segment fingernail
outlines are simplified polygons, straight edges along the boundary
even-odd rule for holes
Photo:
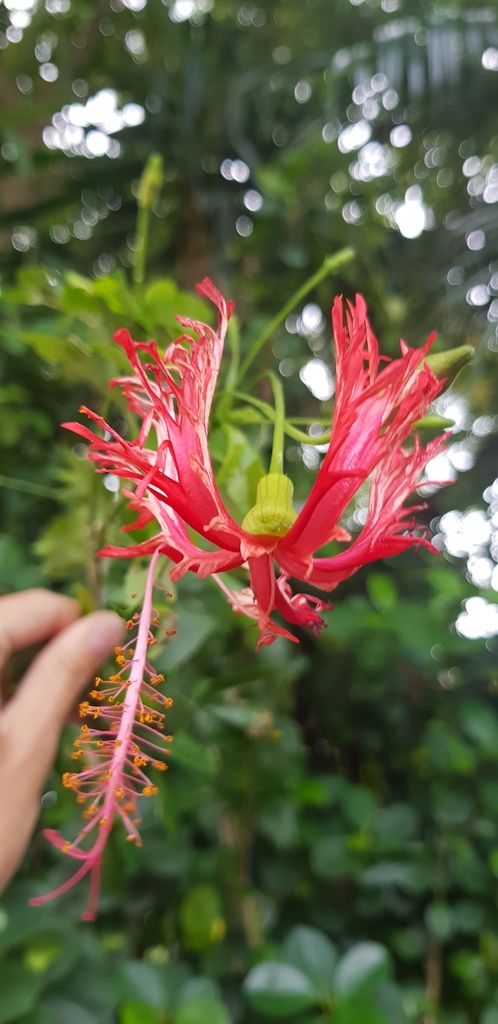
[[[109,611],[99,611],[88,616],[86,620],[88,624],[89,633],[88,646],[95,655],[97,659],[102,659],[111,653],[112,649],[120,642],[123,637],[124,631],[124,623],[116,613]]]

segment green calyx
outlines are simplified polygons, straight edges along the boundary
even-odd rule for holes
[[[279,537],[285,536],[297,518],[297,514],[292,505],[293,485],[290,479],[284,474],[271,472],[260,479],[257,486],[256,502],[243,519],[242,527],[246,532],[256,535],[267,535]]]

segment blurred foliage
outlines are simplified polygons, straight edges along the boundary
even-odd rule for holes
[[[493,90],[498,64],[496,10],[476,2],[269,0],[265,4],[203,0],[16,3],[0,3],[1,302],[0,351],[1,591],[47,583],[77,595],[86,609],[105,603],[128,615],[143,584],[143,564],[103,563],[94,557],[105,542],[119,542],[119,524],[132,521],[119,494],[103,485],[79,444],[61,435],[60,421],[74,419],[81,401],[99,410],[120,431],[134,430],[128,411],[107,382],[125,369],[112,334],[120,325],[163,344],[176,334],[175,316],[212,317],[191,286],[208,271],[238,305],[210,438],[218,479],[234,515],[242,519],[268,461],[270,389],[265,379],[256,384],[257,406],[233,390],[237,361],[256,349],[271,317],[275,328],[257,363],[285,377],[289,423],[298,431],[330,423],[331,402],[316,402],[298,374],[312,358],[330,362],[328,312],[334,292],[364,291],[385,352],[394,354],[400,333],[416,344],[437,328],[439,350],[470,343],[478,357],[460,376],[438,414],[459,415],[453,451],[456,485],[430,495],[426,517],[444,540],[440,517],[452,509],[486,511],[483,494],[496,477],[496,393],[498,135]],[[278,1019],[308,1024],[492,1024],[498,1022],[498,731],[496,637],[491,630],[472,640],[454,626],[470,598],[496,605],[496,591],[461,560],[482,550],[476,546],[447,548],[439,559],[422,551],[371,567],[342,585],[320,642],[302,633],[299,648],[280,641],[254,655],[252,628],[234,616],[210,581],[186,578],[164,602],[163,620],[178,631],[156,659],[174,699],[171,768],[143,809],[143,849],[130,848],[117,827],[107,852],[99,920],[93,925],[79,923],[85,894],[74,889],[56,904],[30,909],[27,897],[61,884],[69,866],[37,836],[0,906],[0,1024],[262,1024]],[[74,729],[69,725],[43,799],[42,825],[77,831],[78,808],[59,780],[68,760]],[[310,443],[290,438],[287,456],[299,498],[306,494],[320,458]],[[145,197],[137,184],[150,151],[162,155],[164,173]],[[400,210],[411,202],[426,219],[417,237],[402,235]],[[328,273],[323,261],[349,244],[356,258]],[[314,329],[298,321],[305,301],[325,316]],[[147,233],[148,268],[144,282],[139,266]],[[284,308],[299,287],[303,292],[294,311]],[[153,216],[136,221],[137,199]]]

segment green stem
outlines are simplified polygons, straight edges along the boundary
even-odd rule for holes
[[[139,288],[144,284],[150,221],[152,212],[150,207],[142,207],[138,209],[137,222],[137,232],[136,236],[137,244],[135,259],[132,273],[134,285]]]
[[[303,298],[320,283],[324,278],[335,273],[353,259],[355,255],[353,248],[347,247],[330,256],[326,257],[321,266],[294,294],[289,300],[269,322],[253,343],[242,365],[237,379],[240,381],[254,360],[261,349],[279,325]]]
[[[58,491],[54,488],[31,482],[8,477],[0,474],[0,487],[4,487],[13,490],[30,494],[41,497],[55,499],[59,497]]]
[[[270,380],[273,392],[275,402],[274,415],[274,426],[272,452],[269,473],[278,474],[282,474],[284,462],[283,457],[284,435],[285,411],[284,396],[282,384],[272,372],[268,372],[268,376]]]
[[[315,445],[327,444],[330,440],[331,432],[328,431],[318,437],[314,437],[303,432],[297,429],[292,424],[292,422],[284,418],[283,423],[283,430],[286,435],[300,443]],[[240,392],[235,392],[234,397],[238,398],[258,409],[267,417],[269,422],[275,423],[276,415],[275,410],[267,403],[250,395]],[[316,420],[311,421],[304,418],[300,418],[302,423],[317,422]]]

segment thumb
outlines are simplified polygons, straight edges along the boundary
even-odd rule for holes
[[[122,621],[114,612],[99,611],[78,620],[56,635],[33,660],[20,686],[4,712],[6,731],[17,736],[17,749],[23,757],[30,756],[36,764],[36,773],[41,784],[54,758],[61,729],[78,696],[102,662],[122,639],[124,625]]]

